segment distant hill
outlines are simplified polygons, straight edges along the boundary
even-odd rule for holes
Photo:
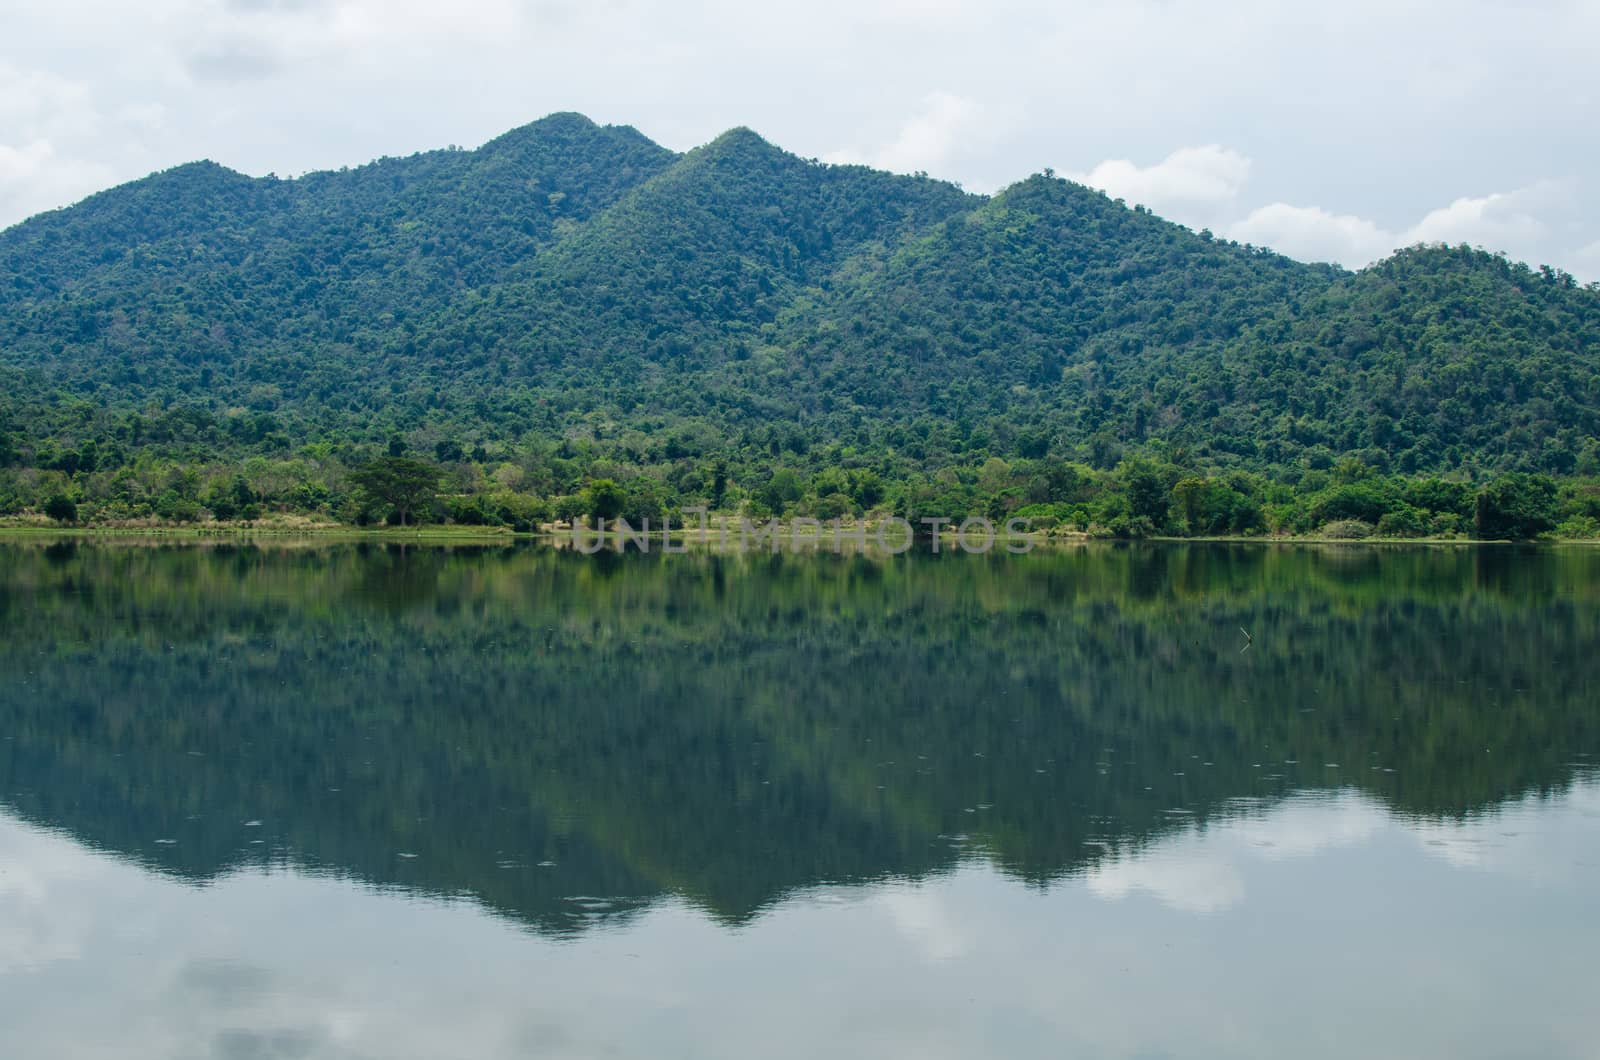
[[[1134,456],[1209,475],[1248,473],[1290,483],[1353,460],[1374,473],[1444,474],[1473,480],[1511,472],[1600,473],[1600,289],[1470,248],[1413,248],[1357,274],[1218,240],[1046,174],[986,198],[947,183],[795,158],[742,128],[681,156],[628,129],[558,113],[469,151],[437,151],[288,180],[249,178],[209,162],[176,167],[0,232],[0,466],[109,472],[146,456],[208,467],[318,455],[351,464],[387,447],[480,466],[516,462],[542,495],[573,491],[590,475],[654,476],[668,493],[708,492],[713,467],[752,483],[785,466],[806,476],[835,467],[902,481],[995,460],[1073,462],[1105,471]]]

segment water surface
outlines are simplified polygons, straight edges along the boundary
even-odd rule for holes
[[[1584,550],[1100,546],[1024,556],[583,556],[551,549],[289,545],[180,547],[59,542],[0,544],[0,1008],[8,1055],[112,1057],[929,1056],[1598,1056],[1589,1009],[1600,988],[1600,554]]]

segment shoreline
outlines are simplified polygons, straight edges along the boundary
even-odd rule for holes
[[[550,525],[536,532],[516,532],[508,528],[441,525],[372,528],[329,524],[266,524],[102,526],[0,525],[0,541],[38,539],[142,539],[193,542],[259,539],[341,540],[374,542],[477,543],[545,542],[571,549],[576,541],[570,526]],[[1144,538],[1094,537],[1082,532],[1010,534],[997,530],[993,539],[995,547],[1031,542],[1030,548],[1095,545],[1107,546],[1204,544],[1474,547],[1489,546],[1600,546],[1600,538],[1547,538],[1517,541],[1446,537],[1387,537],[1341,538],[1322,535],[1219,535],[1184,537],[1163,534]],[[674,527],[669,531],[651,529],[646,550],[635,547],[640,535],[589,529],[581,532],[585,543],[601,542],[608,552],[626,537],[632,551],[666,551],[663,544],[720,545],[729,550],[799,552],[831,545],[840,540],[861,544],[856,530],[838,534],[825,525],[818,533],[796,538],[794,524],[780,524],[778,548],[759,543],[766,539],[752,534],[753,548],[739,549],[739,528]],[[940,533],[941,551],[962,551],[956,531]],[[871,539],[862,551],[895,552]],[[867,523],[860,533],[875,534],[875,524]]]

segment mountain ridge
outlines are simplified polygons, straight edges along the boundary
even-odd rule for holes
[[[711,495],[712,466],[731,468],[739,497],[784,468],[808,477],[834,470],[971,491],[986,460],[1015,465],[1019,498],[1037,460],[1108,473],[1130,459],[1155,460],[1167,477],[1245,475],[1299,489],[1348,461],[1373,474],[1440,474],[1475,483],[1503,473],[1600,474],[1600,288],[1465,247],[1410,248],[1356,273],[1214,238],[1050,174],[1036,174],[986,197],[943,181],[798,158],[741,126],[681,155],[638,133],[567,111],[513,129],[473,150],[432,151],[288,179],[249,177],[208,161],[172,168],[0,231],[0,368],[12,381],[0,403],[0,430],[11,467],[56,472],[90,443],[110,474],[139,455],[221,470],[254,458],[292,463],[314,450],[344,468],[385,450],[478,454],[479,481],[509,463],[553,497],[596,477],[651,480],[669,499]],[[11,490],[11,508],[40,500],[33,486]],[[84,492],[75,475],[51,489]]]

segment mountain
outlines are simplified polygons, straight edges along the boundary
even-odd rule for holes
[[[583,224],[675,158],[631,129],[600,128],[578,115],[556,115],[492,141],[476,152],[445,151],[384,160],[354,170],[312,174],[295,181],[253,180],[209,163],[177,167],[0,233],[1,335],[9,363],[36,368],[42,378],[112,406],[145,401],[238,400],[264,380],[296,401],[322,400],[344,388],[347,371],[383,349],[413,314],[428,312],[519,267],[573,226]]]
[[[785,470],[799,479],[758,498],[777,511],[841,496],[859,510],[910,482],[957,501],[1010,512],[1024,502],[1097,504],[1121,489],[1113,469],[1147,459],[1172,489],[1184,478],[1224,479],[1265,512],[1275,483],[1305,496],[1375,475],[1443,475],[1468,484],[1511,473],[1600,474],[1600,289],[1466,247],[1415,247],[1357,274],[1219,240],[1044,173],[986,198],[941,181],[798,159],[742,128],[680,155],[631,130],[558,113],[471,150],[436,151],[293,179],[251,178],[204,161],[156,174],[0,232],[0,469],[0,512],[39,509],[48,494],[97,503],[121,496],[120,516],[148,515],[163,492],[195,504],[217,479],[243,473],[266,503],[337,513],[349,506],[341,471],[384,451],[429,454],[453,470],[450,492],[467,497],[508,490],[553,502],[597,477],[617,478],[672,501],[748,502]],[[1064,465],[1089,489],[1039,487]],[[111,486],[119,471],[159,465],[135,483]],[[301,496],[258,470],[269,461]]]
[[[639,391],[635,401],[693,407],[708,381],[699,373],[728,371],[729,363],[745,359],[779,317],[865,248],[894,245],[979,201],[944,182],[895,176],[854,166],[818,166],[783,152],[742,128],[694,151],[535,259],[515,277],[452,305],[432,320],[418,343],[424,365],[456,362],[493,367],[496,377],[584,392],[601,383]],[[659,390],[686,382],[693,387],[664,403]]]
[[[1350,454],[1406,473],[1492,466],[1570,472],[1600,425],[1600,296],[1556,272],[1543,274],[1467,248],[1416,248],[1356,274],[1297,263],[1265,251],[1215,241],[1066,182],[1036,177],[1015,186],[906,249],[813,314],[785,345],[807,355],[793,367],[814,393],[847,394],[868,409],[915,409],[1020,423],[1035,415],[1056,442],[1109,437],[1120,445],[1158,440],[1196,449],[1216,463],[1261,467]],[[882,352],[876,362],[859,357],[862,348]],[[986,386],[961,388],[976,373]]]

